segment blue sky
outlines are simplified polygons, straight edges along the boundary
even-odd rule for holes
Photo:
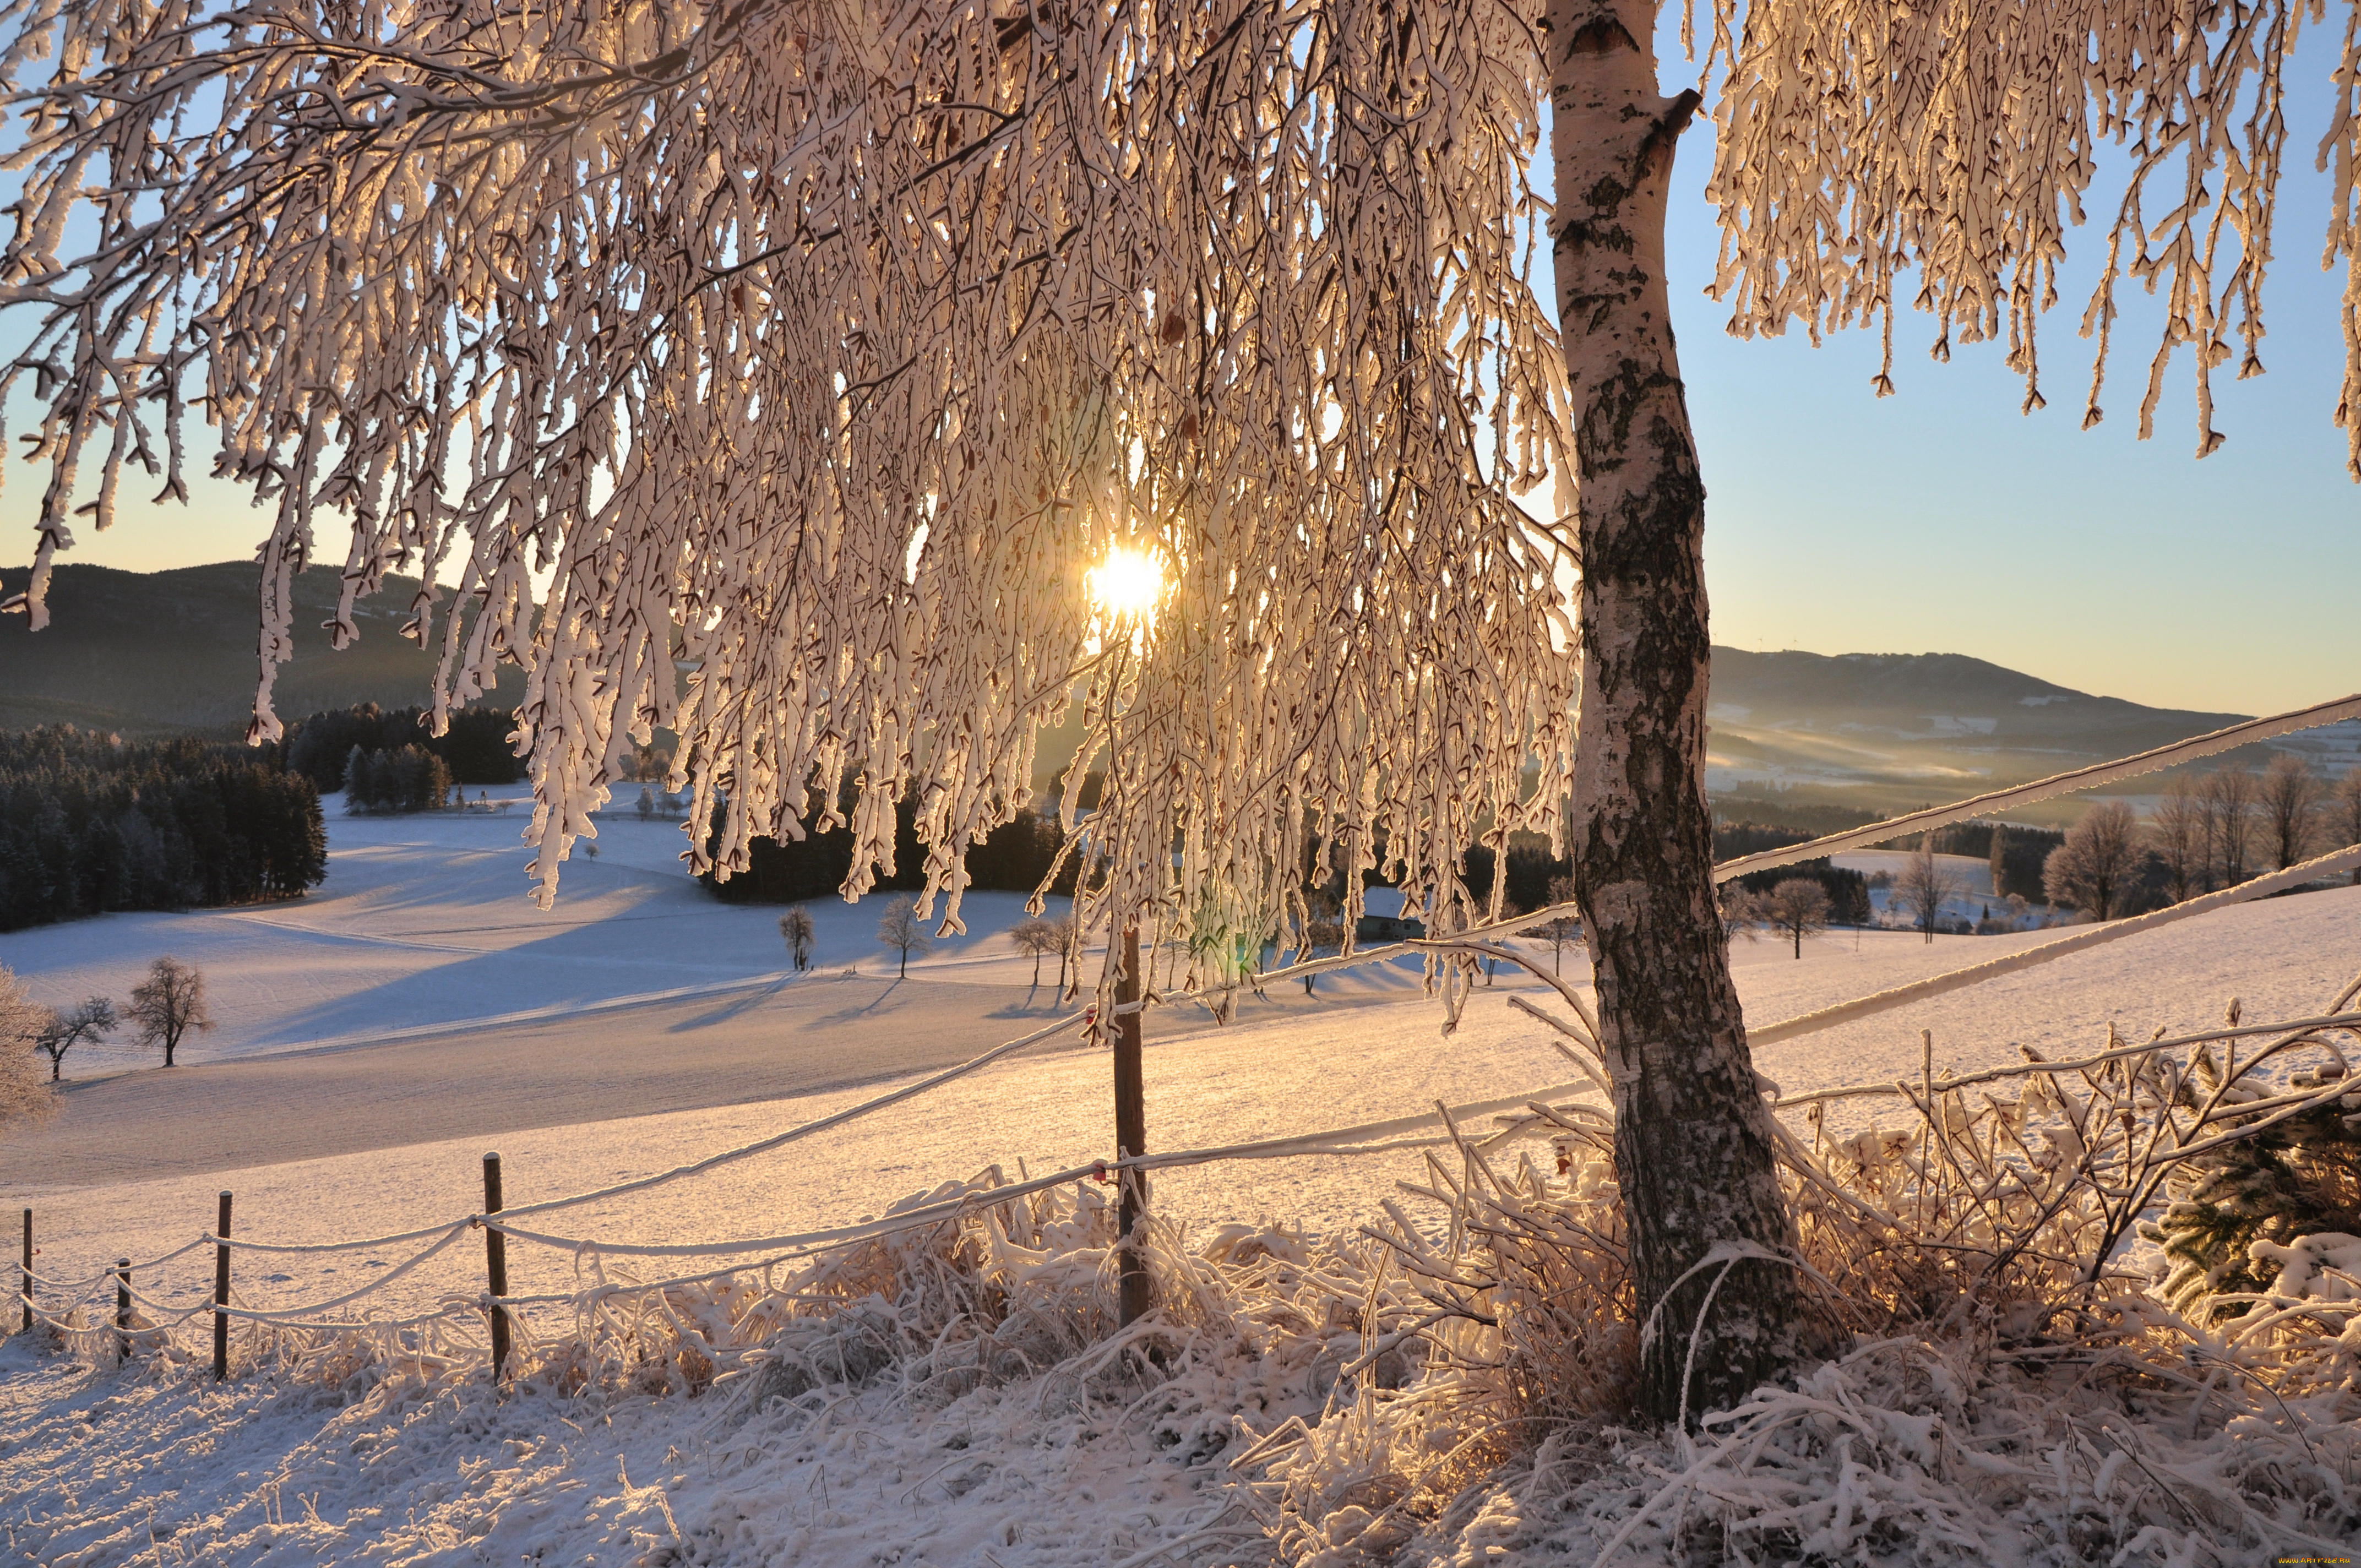
[[[2229,444],[2197,462],[2188,355],[2177,359],[2151,442],[2136,440],[2136,408],[2155,336],[2151,302],[2129,291],[2103,425],[2079,430],[2089,346],[2074,334],[2104,230],[2078,230],[2059,307],[2045,323],[2046,411],[2020,417],[2021,389],[1993,345],[1958,348],[1949,366],[1927,360],[1926,319],[1905,314],[1897,323],[1897,397],[1877,400],[1868,388],[1878,353],[1873,333],[1839,333],[1816,351],[1802,335],[1745,343],[1725,335],[1723,311],[1704,296],[1718,243],[1701,188],[1711,159],[1710,124],[1700,119],[1681,143],[1670,236],[1675,324],[1709,491],[1708,563],[1715,640],[1747,649],[1970,653],[2070,685],[2158,706],[2262,713],[2361,690],[2361,491],[2343,471],[2344,434],[2331,424],[2342,361],[2335,278],[2318,269],[2329,196],[2310,156],[2328,111],[2327,57],[2307,49],[2290,86],[2290,141],[2260,380],[2217,380],[2217,422]],[[247,556],[268,524],[239,488],[197,477],[191,507],[130,505],[106,535],[83,525],[71,560],[148,570]],[[0,499],[0,561],[25,561],[42,476],[15,463]],[[1666,81],[1685,75],[1668,49]]]
[[[2198,462],[2190,354],[2176,357],[2151,441],[2136,440],[2136,409],[2157,339],[2154,302],[2126,289],[2101,426],[2080,430],[2091,346],[2076,334],[2114,206],[2103,170],[2090,224],[2068,236],[2071,263],[2041,336],[2047,410],[2021,417],[2022,389],[1995,344],[1957,348],[1948,366],[1928,359],[1929,318],[1906,313],[1896,320],[1896,397],[1877,400],[1869,389],[1879,354],[1873,331],[1741,342],[1725,334],[1726,313],[1702,295],[1717,255],[1717,232],[1701,191],[1713,157],[1709,123],[1694,126],[1679,148],[1669,242],[1676,334],[1708,489],[1707,560],[1716,641],[1749,649],[1969,653],[2077,687],[2158,706],[2265,713],[2361,690],[2361,494],[2345,471],[2345,433],[2332,423],[2342,371],[2338,277],[2319,269],[2330,195],[2311,158],[2329,113],[2329,52],[2304,48],[2290,78],[2290,143],[2267,305],[2266,376],[2241,383],[2217,372],[2215,421],[2228,444]],[[1666,82],[1682,78],[1668,47]]]

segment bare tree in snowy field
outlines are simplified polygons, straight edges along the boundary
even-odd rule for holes
[[[2258,808],[2267,848],[2274,855],[2278,869],[2289,868],[2306,857],[2314,836],[2324,791],[2321,781],[2303,759],[2288,751],[2275,754],[2257,785]]]
[[[1791,938],[1795,959],[1800,959],[1802,940],[1827,928],[1830,902],[1824,885],[1814,878],[1785,878],[1776,884],[1760,908],[1772,926]]]
[[[1894,896],[1912,916],[1916,927],[1923,933],[1925,941],[1932,943],[1944,903],[1960,893],[1960,882],[1951,868],[1934,851],[1930,834],[1922,836],[1919,848],[1911,855],[1894,883]]]
[[[1066,934],[1058,923],[1045,918],[1034,917],[1018,922],[1008,932],[1009,938],[1020,953],[1029,954],[1034,961],[1031,985],[1038,990],[1042,961],[1049,953],[1064,951]]]
[[[2210,839],[2210,874],[2223,886],[2235,885],[2246,880],[2254,842],[2257,805],[2257,782],[2252,774],[2235,766],[2219,768],[2202,776],[2201,797],[2207,809]]]
[[[889,904],[877,927],[877,941],[898,955],[897,979],[906,978],[908,959],[914,954],[923,957],[931,949],[932,940],[916,901],[899,897]]]
[[[169,955],[154,959],[145,981],[133,988],[123,1019],[137,1031],[140,1045],[162,1049],[166,1068],[173,1066],[176,1049],[190,1030],[209,1031],[215,1025],[206,1002],[204,979],[201,970]]]
[[[1075,915],[1070,911],[1065,916],[1044,916],[1054,927],[1059,942],[1056,951],[1060,961],[1057,989],[1060,996],[1066,995],[1069,961],[1079,962],[1079,926]]]
[[[2172,900],[2177,904],[2202,890],[2206,879],[2208,847],[2208,815],[2193,776],[2176,773],[2166,784],[2149,826],[2148,845],[2165,867]]]
[[[1534,830],[1572,856],[1597,983],[1638,1297],[1702,1330],[1648,1341],[1642,1392],[1659,1416],[1729,1403],[1800,1351],[1794,1271],[1752,1258],[1710,1280],[1693,1266],[1717,1241],[1791,1247],[1714,894],[1703,775],[1707,659],[1701,482],[1670,324],[1664,248],[1672,150],[1701,99],[1661,91],[1644,0],[1342,0],[1334,6],[734,4],[454,1],[427,12],[268,0],[210,8],[0,0],[23,102],[23,186],[0,257],[0,301],[35,317],[6,378],[39,405],[28,455],[49,464],[27,606],[34,624],[75,512],[112,521],[126,467],[183,498],[189,395],[218,431],[214,465],[277,508],[262,562],[258,738],[277,734],[269,680],[291,651],[291,574],[348,521],[338,645],[390,572],[423,574],[406,631],[442,649],[434,723],[522,661],[542,892],[656,728],[681,737],[667,782],[723,824],[692,869],[743,870],[755,835],[850,827],[856,894],[892,860],[897,799],[917,799],[927,879],[956,927],[965,850],[1027,804],[1036,738],[1083,690],[1076,779],[1107,762],[1090,832],[1110,872],[1081,894],[1083,931],[1178,918],[1209,893],[1299,933],[1305,847],[1358,889],[1381,853],[1442,931],[1475,914],[1457,876],[1462,846]],[[2092,303],[2093,422],[2125,279],[2169,302],[2140,417],[2145,433],[2172,348],[2192,346],[2201,453],[2213,449],[2213,369],[2259,370],[2260,292],[2286,135],[2280,81],[2300,18],[2290,0],[2238,7],[2113,0],[1983,11],[1719,0],[1705,16],[1724,252],[1714,287],[1743,335],[1879,322],[1890,344],[1898,287],[1934,317],[1935,346],[1999,338],[2039,405],[2036,327],[2110,135],[2138,147]],[[1158,564],[1161,633],[1103,637],[1082,580],[1117,544]],[[2361,119],[2330,125],[2331,257],[2358,269],[2351,207]],[[1552,98],[1554,211],[1527,187],[1543,91]],[[1560,335],[1529,284],[1539,257],[1554,263]],[[2361,336],[2347,332],[2345,408],[2361,408]],[[1535,523],[1514,498],[1549,478],[1556,499]]]
[[[2045,860],[2043,872],[2044,895],[2053,905],[2081,909],[2103,922],[2122,912],[2123,902],[2137,879],[2146,849],[2135,812],[2125,801],[2104,801],[2092,806]]]
[[[1551,916],[1533,929],[1551,942],[1553,950],[1553,975],[1562,975],[1562,956],[1565,944],[1580,936],[1581,925],[1578,917],[1571,914]],[[1546,896],[1551,907],[1562,907],[1576,902],[1577,895],[1575,880],[1571,873],[1561,873],[1548,882]]]
[[[1761,897],[1736,883],[1724,885],[1719,891],[1719,905],[1725,938],[1742,936],[1750,943],[1759,938],[1758,927],[1767,919]]]
[[[32,1000],[13,972],[0,965],[0,1137],[13,1129],[45,1120],[55,1110],[55,1093],[40,1074],[36,1056],[39,1040],[52,1014]]]
[[[2328,823],[2340,847],[2361,844],[2361,764],[2356,764],[2341,774],[2330,794],[2327,813]],[[2350,879],[2355,884],[2361,885],[2361,869],[2356,869]]]
[[[798,906],[789,909],[779,917],[778,927],[782,938],[788,946],[794,969],[799,974],[809,968],[816,938],[815,925],[807,910]]]
[[[1346,927],[1338,919],[1315,917],[1302,925],[1294,959],[1300,963],[1342,950]],[[1306,973],[1301,979],[1306,996],[1313,994],[1317,973]]]
[[[78,1044],[102,1040],[119,1025],[113,1000],[103,996],[93,996],[70,1010],[49,1010],[35,1036],[36,1048],[49,1058],[51,1083],[60,1080],[62,1058]]]

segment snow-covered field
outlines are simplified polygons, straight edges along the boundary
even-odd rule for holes
[[[0,1148],[0,1203],[37,1209],[44,1273],[66,1277],[177,1247],[210,1222],[217,1190],[234,1190],[240,1234],[299,1243],[404,1230],[470,1212],[487,1146],[502,1152],[511,1206],[643,1175],[785,1128],[1039,1025],[1052,1003],[999,934],[1020,913],[1011,894],[971,899],[969,929],[895,981],[869,906],[824,905],[816,973],[786,977],[773,909],[721,906],[684,881],[668,825],[607,819],[595,861],[577,852],[555,913],[527,903],[517,817],[332,818],[332,880],[313,898],[269,909],[126,917],[10,936],[0,954],[48,1002],[126,989],[149,957],[167,949],[206,969],[222,1026],[168,1075],[121,1051],[68,1058],[82,1078],[49,1130]],[[267,1376],[214,1387],[183,1368],[97,1369],[11,1338],[0,1356],[0,1547],[37,1563],[579,1562],[1033,1564],[1206,1562],[1222,1537],[1164,1560],[1152,1548],[1218,1524],[1209,1473],[1139,1418],[1073,1419],[1037,1388],[983,1389],[926,1411],[852,1393],[827,1417],[722,1417],[720,1397],[580,1404],[539,1387],[497,1402],[479,1383],[412,1404],[340,1401]],[[2251,1021],[2314,1012],[2361,963],[2361,888],[2233,909],[1763,1051],[1758,1066],[1791,1091],[1916,1074],[1926,1028],[1940,1066],[2015,1062],[2021,1045],[2054,1054],[2213,1022],[2235,994]],[[1507,996],[1546,990],[1503,973],[1449,1038],[1409,970],[1275,989],[1224,1029],[1178,1009],[1153,1015],[1147,1070],[1150,1148],[1214,1146],[1406,1115],[1571,1080],[1576,1074]],[[559,1232],[608,1243],[775,1234],[873,1215],[896,1198],[985,1168],[1060,1169],[1110,1152],[1107,1058],[1063,1038],[840,1129],[698,1178],[550,1217]],[[1154,1205],[1179,1222],[1278,1221],[1317,1231],[1350,1226],[1420,1168],[1412,1154],[1213,1165],[1160,1176]],[[1734,949],[1749,1017],[1765,1023],[2044,941],[1868,932],[1810,940],[1800,962],[1774,938]],[[241,1300],[273,1307],[341,1296],[402,1260],[396,1248],[238,1262]],[[364,1299],[388,1314],[481,1288],[481,1251],[471,1239]],[[512,1245],[511,1292],[573,1288],[572,1255]],[[1267,1431],[1275,1370],[1240,1366],[1218,1393]],[[193,1256],[142,1280],[144,1290],[197,1291],[210,1271]]]

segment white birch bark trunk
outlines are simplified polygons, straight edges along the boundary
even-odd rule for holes
[[[1667,186],[1675,141],[1698,100],[1658,93],[1652,0],[1554,0],[1547,16],[1554,119],[1555,282],[1572,390],[1579,479],[1583,685],[1573,811],[1575,875],[1588,940],[1617,1112],[1616,1166],[1630,1224],[1631,1264],[1642,1316],[1664,1302],[1642,1358],[1642,1402],[1659,1420],[1729,1406],[1798,1355],[1799,1300],[1792,1268],[1741,1261],[1714,1290],[1715,1268],[1671,1287],[1719,1241],[1792,1250],[1795,1234],[1775,1180],[1769,1113],[1757,1091],[1711,879],[1711,823],[1704,786],[1708,641],[1702,554],[1704,494],[1675,352],[1664,263]],[[1713,1293],[1683,1397],[1684,1366],[1708,1290]]]

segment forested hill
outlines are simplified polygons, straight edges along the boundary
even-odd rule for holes
[[[57,565],[49,593],[51,625],[34,634],[22,616],[0,617],[0,730],[66,723],[137,736],[194,731],[226,737],[242,734],[251,711],[257,672],[257,566],[233,561],[149,575],[72,563]],[[331,620],[341,587],[338,569],[316,565],[301,575],[296,590],[296,660],[280,670],[274,702],[285,718],[374,701],[389,708],[427,702],[438,654],[400,637],[417,580],[390,577],[383,591],[356,606],[360,637],[344,652],[333,651],[322,623]],[[513,706],[522,693],[522,672],[503,671],[500,706]],[[29,570],[0,567],[0,596],[23,590]]]

